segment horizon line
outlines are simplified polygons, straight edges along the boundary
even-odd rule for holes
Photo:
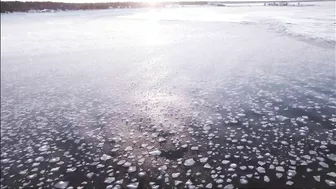
[[[268,2],[312,2],[331,1],[336,1],[336,0],[126,0],[108,1],[100,0],[96,1],[94,0],[90,0],[86,1],[86,0],[79,2],[81,1],[72,0],[68,1],[64,1],[54,0],[56,1],[50,0],[4,0],[0,0],[0,2],[44,2],[63,3],[110,3],[127,2],[152,3],[156,2],[161,3],[168,3],[172,2],[176,3],[181,2],[208,2],[227,3],[249,3]]]

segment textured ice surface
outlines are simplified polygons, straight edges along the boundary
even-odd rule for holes
[[[192,166],[196,163],[195,162],[192,158],[190,159],[185,160],[184,165],[187,166]]]
[[[287,7],[243,6],[213,7],[186,7],[163,9],[142,9],[87,11],[75,11],[39,14],[1,14],[1,188],[52,188],[57,186],[71,188],[171,188],[176,186],[183,188],[250,188],[270,188],[274,186],[281,188],[329,188],[334,186],[335,168],[335,78],[334,2],[309,3],[317,6]]]
[[[57,182],[54,186],[54,187],[59,189],[63,189],[67,188],[67,187],[69,183],[68,181],[61,181]]]

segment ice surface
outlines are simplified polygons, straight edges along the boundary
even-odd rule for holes
[[[202,163],[206,163],[208,159],[207,157],[202,157],[204,158],[200,158],[200,162]]]
[[[222,162],[223,164],[227,164],[231,161],[225,160],[223,160]]]
[[[54,186],[54,187],[59,189],[63,189],[67,188],[67,187],[69,183],[68,181],[61,181],[57,182]]]
[[[336,154],[330,153],[332,154],[328,154],[327,157],[331,160],[336,162]]]
[[[284,168],[280,166],[278,166],[277,165],[276,170],[280,172],[284,172]]]
[[[176,178],[180,176],[180,173],[172,173],[172,178]]]
[[[113,183],[111,182],[115,181],[115,177],[110,177],[106,178],[104,182],[107,183]]]
[[[105,161],[112,158],[110,157],[112,156],[106,155],[108,154],[103,154],[101,158],[101,160]]]
[[[129,173],[132,173],[136,171],[136,166],[130,166],[128,170]]]
[[[45,146],[41,146],[39,149],[39,151],[47,151],[50,147],[47,145],[43,145]]]
[[[203,166],[203,167],[207,169],[211,169],[211,167],[208,163]]]
[[[112,32],[116,35],[123,36],[130,36],[129,41],[118,42],[118,45],[123,45],[130,44],[134,38],[140,39],[132,33],[132,29],[139,29],[138,35],[143,35],[147,28],[152,27],[154,22],[144,22],[143,27],[138,27],[141,25],[128,26],[127,30],[114,30],[112,26],[104,25],[103,20],[93,23],[86,23],[91,27],[86,27],[80,23],[86,19],[91,19],[93,13],[98,16],[112,18],[121,17],[127,20],[139,19],[144,20],[155,18],[155,20],[196,21],[205,21],[212,22],[216,21],[225,22],[233,22],[244,23],[248,22],[260,24],[269,24],[271,28],[279,31],[311,38],[322,39],[335,42],[333,21],[335,16],[334,6],[334,2],[326,2],[312,6],[292,8],[293,7],[266,7],[260,6],[242,7],[238,9],[233,7],[224,9],[199,7],[189,8],[186,11],[180,8],[174,8],[158,11],[134,10],[133,14],[126,15],[121,12],[113,12],[106,10],[92,12],[90,11],[78,13],[72,12],[62,12],[55,14],[51,14],[42,18],[37,14],[31,14],[25,17],[21,15],[4,15],[0,18],[3,24],[14,24],[19,21],[14,17],[19,17],[25,21],[34,30],[30,30],[26,33],[20,30],[23,26],[17,25],[12,28],[16,30],[16,38],[22,40],[20,44],[13,44],[9,41],[14,40],[9,27],[3,28],[2,33],[2,42],[6,47],[2,53],[13,53],[21,46],[30,46],[31,48],[25,50],[23,53],[32,54],[39,54],[45,52],[66,52],[70,50],[88,49],[92,45],[96,45],[96,49],[111,46],[112,38],[107,38],[101,35],[94,35],[95,32]],[[52,24],[57,27],[57,24],[63,27],[65,26],[62,18],[66,16],[71,16],[77,19],[76,31],[73,26],[58,32],[58,40],[49,36],[57,32],[51,26]],[[148,37],[141,41],[140,45],[149,44],[158,44],[167,43],[167,38],[159,38],[157,34],[158,30],[150,30],[152,40],[148,41]],[[31,21],[37,18],[48,23],[48,33],[43,32],[43,27]],[[31,42],[39,41],[39,43],[31,46]],[[114,25],[123,26],[122,23],[116,22]],[[84,38],[91,39],[84,42],[80,40]],[[272,17],[269,16],[268,11],[272,12]],[[76,17],[79,13],[81,17]],[[53,44],[48,43],[53,40]],[[79,39],[81,46],[75,44],[79,44]],[[171,40],[179,40],[177,39],[168,39]],[[99,41],[94,42],[94,39]]]
[[[192,158],[185,160],[184,165],[187,166],[192,166],[196,163],[195,162]]]
[[[334,172],[330,172],[326,174],[333,177],[336,177],[336,173]]]
[[[55,163],[59,161],[60,159],[60,157],[55,157],[51,159],[50,160],[49,162],[51,163]]]
[[[330,180],[326,179],[325,181],[328,185],[332,187],[335,186],[336,186],[336,185],[335,181]]]
[[[244,179],[240,179],[240,183],[243,184],[247,184],[249,182],[247,180],[243,178]]]
[[[90,180],[94,174],[93,172],[89,172],[91,173],[87,173],[86,176],[86,178],[87,176]]]
[[[75,11],[40,14],[1,14],[1,23],[1,187],[50,188],[60,179],[78,177],[78,181],[68,184],[76,188],[96,187],[109,178],[107,186],[137,188],[141,179],[156,189],[156,178],[164,183],[190,188],[214,187],[238,188],[240,184],[264,184],[264,179],[270,185],[277,184],[281,187],[308,185],[315,188],[331,186],[335,175],[333,168],[336,157],[334,153],[335,91],[334,2],[323,2],[315,6],[287,7],[244,6],[236,7],[185,7],[165,9],[144,9],[84,11]],[[110,182],[115,177],[121,180]]]
[[[235,187],[231,184],[229,184],[225,186],[224,189],[233,189]]]
[[[159,150],[156,150],[149,152],[150,155],[155,156],[159,156],[161,153],[161,151]]]
[[[134,149],[130,146],[129,146],[125,148],[125,151],[132,151]]]
[[[257,171],[260,173],[265,173],[265,169],[262,167],[257,167]]]
[[[329,168],[329,165],[324,162],[320,162],[319,164],[323,167],[325,168]]]
[[[140,183],[130,183],[132,184],[128,184],[127,187],[127,188],[132,189],[137,189],[139,184]]]

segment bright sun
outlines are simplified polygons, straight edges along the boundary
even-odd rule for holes
[[[148,0],[148,4],[153,7],[155,7],[157,2],[154,0]]]

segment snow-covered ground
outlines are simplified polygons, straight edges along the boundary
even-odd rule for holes
[[[64,12],[50,13],[18,13],[1,15],[1,188],[22,188],[26,187],[55,188],[106,188],[167,187],[210,188],[259,187],[328,188],[335,187],[336,130],[335,2],[304,3],[302,7],[266,7],[259,5],[216,7],[187,7],[159,9],[138,9]]]

